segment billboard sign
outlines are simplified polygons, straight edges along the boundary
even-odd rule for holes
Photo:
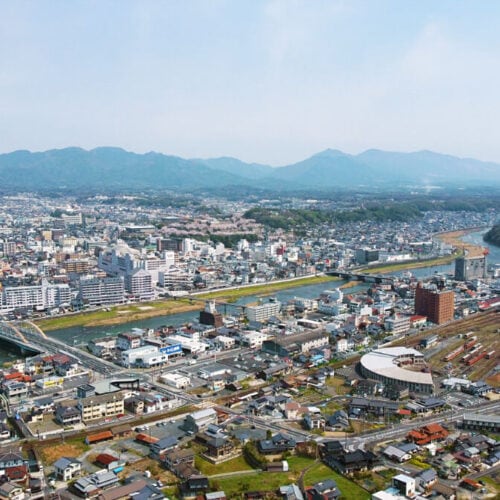
[[[160,352],[164,354],[169,355],[178,354],[182,352],[181,344],[173,344],[175,345],[171,345],[164,347],[160,348]]]

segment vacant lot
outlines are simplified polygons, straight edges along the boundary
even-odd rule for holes
[[[52,443],[45,446],[41,446],[38,448],[43,462],[47,465],[51,465],[61,457],[78,457],[90,448],[82,439],[73,439],[71,440],[67,440],[58,444],[54,444]]]

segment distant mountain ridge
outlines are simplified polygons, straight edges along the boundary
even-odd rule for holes
[[[402,186],[435,186],[500,185],[500,164],[424,151],[408,153],[389,152],[378,150],[369,150],[357,155],[350,155],[337,150],[328,149],[297,163],[281,167],[275,167],[253,163],[246,163],[235,158],[225,157],[210,159],[187,159],[155,152],[139,154],[112,147],[100,147],[92,150],[70,147],[40,152],[21,150],[0,155],[0,170],[1,186],[5,189],[19,189],[39,191],[50,189],[152,189],[177,189],[186,190],[230,186],[246,186],[282,190],[389,187]]]

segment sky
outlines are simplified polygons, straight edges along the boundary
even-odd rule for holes
[[[137,152],[156,151],[188,158],[232,156],[251,162],[280,165],[296,162],[329,147],[354,154],[373,148],[397,151],[428,150],[500,162],[500,4],[499,0],[207,0],[32,0],[0,0],[0,152],[27,149],[36,151],[73,146],[87,148],[114,146]]]

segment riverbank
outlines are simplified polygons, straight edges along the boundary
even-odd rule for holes
[[[299,287],[337,281],[338,278],[327,276],[311,276],[307,277],[262,284],[250,285],[229,289],[220,290],[213,292],[199,293],[194,296],[197,302],[193,303],[188,297],[133,304],[129,304],[112,307],[107,310],[96,310],[88,312],[83,312],[39,320],[35,322],[43,331],[51,331],[79,326],[88,327],[106,326],[115,325],[162,316],[168,316],[174,314],[201,310],[204,306],[203,301],[211,299],[231,303],[242,297],[258,294],[271,294],[278,291]]]
[[[371,274],[382,274],[407,270],[424,268],[449,264],[459,257],[463,255],[463,251],[458,251],[450,255],[433,259],[423,260],[416,260],[383,265],[381,266],[363,268],[359,271]]]
[[[479,257],[484,255],[485,247],[480,245],[476,245],[471,243],[467,243],[462,240],[463,237],[471,233],[485,228],[482,227],[474,227],[476,228],[471,228],[457,231],[445,232],[435,236],[443,242],[456,248],[460,248],[469,257]]]

